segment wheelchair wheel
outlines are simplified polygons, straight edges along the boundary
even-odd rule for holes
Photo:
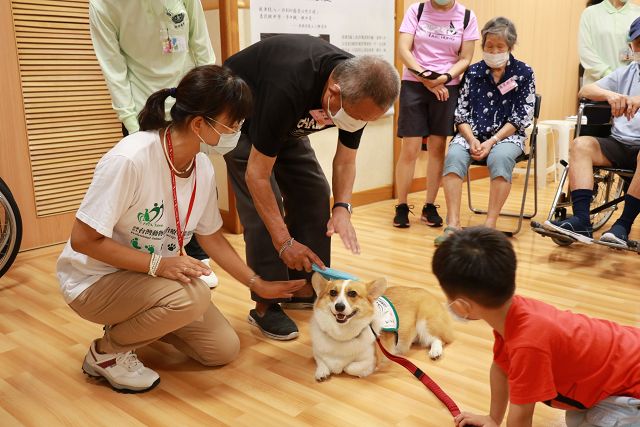
[[[590,208],[592,210],[610,201],[620,197],[623,191],[624,181],[619,175],[611,171],[598,170],[594,175],[594,193]],[[594,231],[600,229],[610,218],[617,208],[615,205],[590,216]]]
[[[569,246],[575,241],[573,240],[568,238],[566,239],[551,237],[552,241],[559,246]]]
[[[16,257],[20,247],[22,235],[22,222],[18,207],[8,187],[2,179],[0,179],[0,278],[10,268]]]

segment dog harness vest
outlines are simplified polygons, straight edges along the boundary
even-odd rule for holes
[[[375,305],[382,317],[381,330],[387,332],[392,332],[397,333],[399,325],[399,318],[394,306],[390,300],[383,295],[375,300]]]

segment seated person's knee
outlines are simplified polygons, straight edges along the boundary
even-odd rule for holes
[[[511,182],[513,169],[515,165],[515,161],[511,158],[507,156],[493,155],[495,156],[489,156],[487,160],[487,166],[490,172],[490,176],[492,180],[498,178],[503,178],[506,182]]]
[[[597,141],[591,137],[577,137],[570,146],[570,157],[582,155],[590,155],[594,150],[594,141],[597,145]]]

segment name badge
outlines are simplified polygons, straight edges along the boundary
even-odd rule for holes
[[[514,76],[497,86],[499,90],[502,95],[503,95],[518,87],[518,85],[516,81],[516,76]]]
[[[318,109],[314,110],[309,110],[309,112],[312,117],[316,122],[318,124],[323,126],[332,125],[333,125],[333,121],[331,119],[323,109]]]
[[[161,41],[162,49],[163,54],[169,54],[188,51],[187,43],[185,36],[175,35],[166,35],[163,37],[161,37]]]

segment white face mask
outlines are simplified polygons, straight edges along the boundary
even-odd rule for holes
[[[506,64],[509,59],[509,52],[506,52],[494,54],[483,52],[483,59],[487,65],[491,68],[499,68]]]
[[[465,323],[469,322],[469,319],[466,317],[462,317],[460,316],[452,310],[451,306],[453,303],[454,302],[447,304],[447,309],[449,313],[455,321],[457,321],[461,323]]]
[[[241,131],[240,129],[231,133],[222,133],[217,130],[207,121],[206,122],[219,136],[219,140],[217,145],[210,145],[212,149],[221,155],[225,155],[234,149],[237,145],[239,139],[241,135]],[[200,135],[198,135],[202,143],[206,143]],[[231,130],[234,130],[221,123],[219,124]],[[213,121],[219,123],[219,122],[213,119],[207,118]],[[240,127],[243,126],[241,122]]]
[[[358,130],[363,128],[367,123],[367,121],[360,120],[353,118],[347,114],[342,105],[342,99],[340,95],[340,108],[338,112],[333,116],[330,109],[330,103],[331,97],[329,95],[327,112],[329,116],[337,127],[348,132],[354,132]]]

